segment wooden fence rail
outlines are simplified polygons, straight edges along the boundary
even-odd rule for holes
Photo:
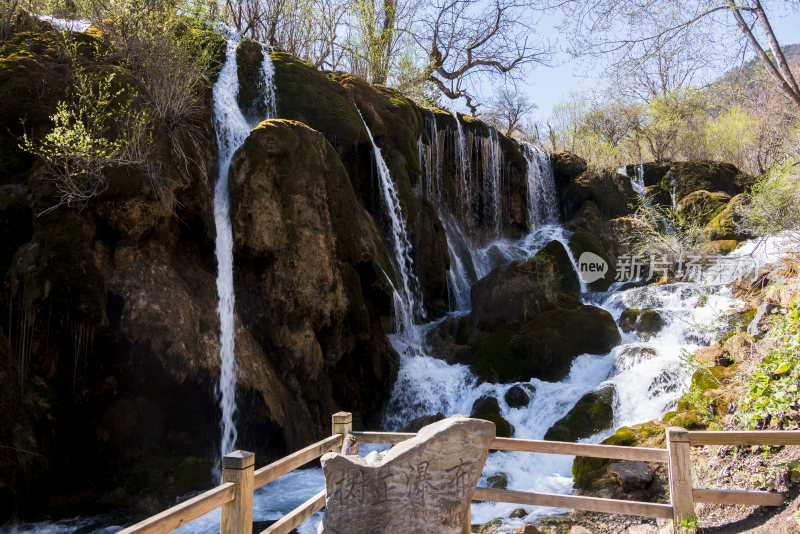
[[[496,438],[489,447],[493,450],[581,456],[668,464],[671,503],[666,504],[477,487],[473,495],[473,501],[488,501],[672,519],[677,522],[694,517],[694,503],[737,504],[763,506],[781,506],[785,500],[783,494],[760,491],[701,489],[692,487],[690,446],[722,445],[733,446],[764,445],[800,445],[800,431],[766,431],[760,432],[718,431],[689,431],[675,427],[666,429],[667,449],[658,449],[508,438]],[[123,530],[118,534],[158,534],[170,532],[211,511],[221,507],[220,534],[252,534],[253,491],[331,451],[340,450],[348,434],[353,435],[360,443],[393,445],[414,437],[415,433],[352,431],[352,414],[341,412],[332,416],[332,435],[255,471],[253,453],[238,451],[225,456],[222,461],[223,484]],[[287,534],[325,506],[326,493],[321,491],[264,530],[260,534]],[[463,532],[469,532],[470,515],[467,514]]]

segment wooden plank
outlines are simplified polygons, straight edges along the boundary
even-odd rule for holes
[[[780,493],[758,491],[730,490],[693,489],[693,499],[697,502],[720,504],[752,505],[759,506],[773,506],[771,507],[783,506],[785,497]]]
[[[692,488],[691,459],[688,433],[685,429],[677,427],[671,427],[666,430],[667,440],[667,448],[669,455],[668,469],[670,494],[674,517],[673,522],[677,525],[695,516]]]
[[[666,449],[647,448],[590,444],[554,441],[534,440],[511,438],[496,438],[489,447],[492,449],[499,450],[556,454],[615,459],[667,463],[668,455]]]
[[[317,494],[260,533],[261,534],[288,534],[295,528],[325,506],[326,498],[326,491],[323,490]]]
[[[416,433],[386,432],[356,431],[351,433],[362,443],[377,444],[388,444],[393,445],[401,442],[416,436]]]
[[[689,441],[690,445],[739,445],[743,446],[766,445],[780,446],[783,445],[800,445],[800,431],[689,431]]]
[[[183,502],[160,513],[122,530],[116,534],[160,534],[170,532],[235,499],[235,483],[223,483],[223,484]]]
[[[611,513],[669,519],[673,518],[672,507],[666,504],[662,504],[578,496],[516,491],[490,488],[477,487],[473,495],[473,500],[510,503],[580,510],[604,513]]]
[[[263,467],[255,471],[254,476],[254,489],[257,489],[287,473],[292,471],[319,457],[328,452],[338,449],[341,445],[342,436],[337,434],[315,443],[307,447]]]

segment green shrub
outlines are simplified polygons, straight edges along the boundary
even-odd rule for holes
[[[742,220],[738,223],[741,229],[759,236],[766,236],[786,232],[790,233],[794,241],[800,243],[800,211],[798,207],[800,203],[800,167],[788,165],[776,168],[756,181],[751,191],[751,202],[741,208]]]
[[[737,417],[743,426],[749,429],[777,428],[782,429],[798,427],[797,413],[800,408],[800,396],[798,396],[798,384],[800,384],[800,299],[796,299],[791,305],[787,314],[780,318],[767,337],[762,340],[762,345],[767,351],[754,373],[748,378],[748,389],[741,402]]]

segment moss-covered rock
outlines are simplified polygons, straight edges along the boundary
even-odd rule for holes
[[[663,209],[671,207],[672,201],[670,193],[659,185],[645,187],[645,193],[652,205]]]
[[[663,326],[664,322],[662,317],[657,311],[650,309],[628,309],[623,311],[620,317],[619,324],[622,331],[627,333],[635,331],[643,336],[648,337],[658,332]]]
[[[564,190],[561,199],[562,213],[569,217],[577,211],[585,201],[590,200],[597,205],[598,209],[609,218],[621,217],[630,212],[635,204],[637,196],[632,187],[630,180],[624,176],[610,170],[590,170],[586,171],[573,180]]]
[[[597,237],[588,231],[578,231],[571,236],[568,245],[573,255],[580,264],[581,255],[588,252],[594,254],[602,259],[605,263],[607,267],[604,277],[587,284],[591,291],[606,291],[614,281],[615,275],[614,265]]]
[[[504,472],[497,472],[487,477],[487,481],[488,487],[493,488],[502,489],[506,489],[508,485],[508,473]]]
[[[729,240],[735,240],[740,241],[749,237],[747,233],[738,228],[738,224],[741,220],[742,216],[740,211],[742,206],[749,204],[751,198],[746,194],[739,194],[732,198],[725,207],[705,225],[704,236],[708,241]]]
[[[262,74],[262,66],[264,58],[264,52],[261,44],[251,40],[243,40],[238,46],[236,52],[237,70],[239,85],[237,100],[239,107],[244,115],[251,121],[258,121],[267,118],[266,95],[267,87]]]
[[[563,244],[555,240],[550,242],[544,247],[536,253],[535,257],[548,261],[552,266],[554,275],[558,282],[558,286],[561,291],[569,293],[577,293],[581,290],[578,278],[569,256]]]
[[[493,422],[496,428],[496,435],[499,437],[512,437],[514,433],[514,427],[506,419],[502,417],[499,404],[496,398],[488,396],[483,396],[475,401],[471,410],[470,417],[481,419]]]
[[[556,191],[559,199],[567,185],[588,169],[587,162],[581,157],[569,152],[563,151],[551,153],[551,161]]]
[[[704,226],[721,212],[731,199],[730,194],[720,191],[721,192],[712,193],[703,190],[699,190],[688,194],[677,203],[676,210],[680,221],[684,224],[693,224]]]
[[[665,174],[660,183],[663,189],[674,193],[674,201],[678,202],[691,193],[699,190],[724,192],[732,196],[745,192],[755,182],[753,177],[741,171],[734,165],[727,163],[700,161],[671,163],[669,172]]]
[[[487,332],[505,324],[524,322],[539,312],[550,309],[556,305],[559,290],[553,264],[542,256],[538,256],[525,261],[515,261],[497,267],[474,285],[471,291],[472,311],[469,324]]]
[[[544,439],[548,440],[573,442],[610,428],[614,419],[614,413],[613,409],[616,392],[614,386],[609,384],[583,396],[569,412],[546,432]]]
[[[632,446],[656,448],[665,448],[665,429],[668,425],[658,421],[654,421],[628,427],[621,427],[611,436],[600,443],[607,445]],[[607,459],[582,457],[575,457],[572,468],[573,483],[576,488],[582,490],[588,490],[605,475],[607,467],[612,461]]]
[[[620,334],[610,314],[604,310],[591,306],[580,306],[573,308],[557,308],[536,314],[531,320],[521,325],[514,323],[503,326],[492,332],[487,338],[472,345],[471,363],[477,375],[486,381],[503,382],[526,380],[537,378],[553,381],[562,380],[568,373],[572,360],[580,354],[604,354],[620,342]]]
[[[719,240],[703,243],[698,249],[698,254],[704,258],[712,258],[717,256],[721,256],[729,254],[738,248],[742,244],[739,241],[732,239],[730,240]]]

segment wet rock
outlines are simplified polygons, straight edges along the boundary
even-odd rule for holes
[[[650,385],[649,385],[647,394],[649,398],[654,398],[668,393],[672,393],[678,391],[682,384],[677,373],[669,369],[662,369],[656,377],[654,377]]]
[[[531,524],[528,524],[514,531],[513,534],[541,534],[541,532],[536,526]]]
[[[764,302],[759,306],[753,319],[747,327],[747,334],[756,339],[764,336],[768,330],[770,325],[771,319],[770,315],[776,313],[780,310],[780,305],[770,302]]]
[[[621,372],[629,369],[642,362],[650,359],[656,356],[657,352],[655,348],[646,345],[632,344],[620,348],[616,354],[615,363],[617,370]]]
[[[566,250],[563,244],[557,241],[552,241],[536,253],[535,257],[543,259],[550,263],[560,291],[571,293],[578,293],[580,290],[580,285],[577,274]]]
[[[499,472],[487,477],[487,483],[490,488],[506,489],[508,484],[508,474],[504,472]]]
[[[628,309],[623,311],[620,317],[619,324],[622,331],[627,333],[635,331],[643,336],[648,337],[658,332],[663,326],[664,322],[659,312],[651,309]]]
[[[472,496],[487,457],[490,444],[495,437],[494,426],[488,422],[455,416],[422,428],[415,437],[396,445],[384,453],[374,453],[364,458],[330,453],[323,455],[321,462],[326,484],[326,513],[322,533],[392,533],[402,531],[427,531],[435,524],[437,532],[460,534]],[[408,483],[408,472],[417,474],[412,483]]]
[[[445,230],[437,214],[436,209],[428,200],[423,199],[415,233],[417,237],[417,245],[414,249],[415,253],[415,265],[417,269],[424,306],[429,318],[439,317],[445,314],[448,309],[447,271],[450,265]]]
[[[527,261],[516,261],[497,267],[474,285],[471,292],[472,311],[469,322],[479,329],[490,331],[505,324],[525,321],[539,312],[550,309],[556,304],[558,289],[553,266],[540,258],[533,258]]]
[[[499,530],[502,526],[502,519],[494,519],[484,524],[472,525],[471,530],[473,534],[493,534]]]
[[[551,153],[551,158],[554,180],[559,199],[561,194],[568,184],[587,170],[587,162],[582,158],[570,152],[563,151]]]
[[[577,403],[562,419],[556,422],[546,433],[543,439],[557,441],[576,441],[610,428],[614,418],[613,407],[616,394],[614,386],[609,384],[583,396]]]
[[[638,171],[641,166],[643,173],[643,181],[645,186],[649,187],[658,185],[669,170],[671,165],[667,163],[648,162],[638,165],[627,165],[625,168],[626,174],[629,178],[633,179],[637,178]]]
[[[502,417],[498,401],[496,398],[488,396],[482,396],[474,402],[471,410],[470,417],[487,420],[495,423],[496,429],[496,433],[498,437],[512,437],[514,433],[514,427],[506,419]]]
[[[665,448],[665,427],[670,426],[658,420],[629,427],[621,427],[611,436],[600,443],[608,445],[633,446],[656,448]],[[609,459],[581,457],[576,457],[573,462],[572,471],[575,488],[585,491],[598,489],[598,485],[603,483],[603,478],[607,471],[607,466],[613,461]]]
[[[606,267],[605,274],[602,278],[588,283],[588,286],[591,291],[606,291],[614,281],[616,274],[615,269],[615,265],[610,258],[598,239],[590,231],[578,231],[573,234],[570,239],[568,245],[573,255],[579,263],[579,269],[581,256],[585,253],[590,253],[595,255],[605,262]]]
[[[520,519],[525,517],[528,515],[527,511],[523,508],[518,508],[513,510],[509,516],[509,518],[513,518]]]
[[[504,399],[510,408],[519,408],[527,406],[530,402],[531,398],[527,391],[521,385],[514,385],[506,391]]]
[[[251,121],[256,122],[267,118],[266,101],[265,97],[267,89],[262,75],[263,51],[262,46],[258,43],[248,39],[241,42],[237,47],[236,54],[239,88],[237,98],[239,107],[244,115]]]
[[[711,259],[729,254],[735,250],[740,246],[740,242],[734,239],[726,239],[724,240],[716,240],[701,244],[697,250],[697,254],[701,256],[702,258]]]
[[[532,319],[522,325],[513,323],[494,330],[488,337],[473,344],[470,362],[478,376],[485,380],[497,382],[526,381],[535,378],[552,381],[562,380],[566,375],[574,358],[581,354],[604,354],[621,342],[620,334],[612,317],[607,311],[591,306],[580,305],[573,308],[557,308],[534,315]]]
[[[399,431],[403,432],[409,432],[416,433],[423,427],[442,420],[446,418],[444,414],[439,412],[433,415],[426,415],[418,417],[409,422],[409,423]]]

